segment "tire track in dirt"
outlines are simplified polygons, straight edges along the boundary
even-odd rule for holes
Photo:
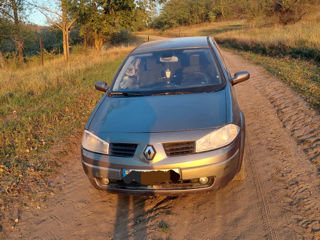
[[[297,144],[301,146],[311,162],[317,167],[320,173],[320,117],[317,112],[310,108],[309,104],[301,97],[300,97],[284,83],[278,80],[269,73],[268,84],[265,83],[263,77],[259,78],[259,81],[254,81],[253,84],[256,88],[266,96],[276,110],[277,114],[283,125],[286,128],[290,131],[292,136],[296,138]]]
[[[262,186],[261,182],[257,173],[258,172],[253,159],[252,160],[253,152],[250,144],[247,139],[247,153],[245,156],[245,161],[249,163],[251,167],[250,169],[253,177],[255,186],[258,194],[257,193],[257,198],[258,198],[261,205],[262,216],[264,220],[265,229],[269,232],[270,236],[269,235],[270,239],[279,239],[272,226],[271,225],[271,216],[268,204],[266,200],[265,193],[262,187]]]
[[[174,196],[134,196],[109,194],[91,187],[81,167],[79,149],[80,139],[65,159],[66,163],[56,181],[56,185],[61,187],[61,191],[50,198],[46,204],[39,209],[32,209],[24,213],[15,230],[7,239],[220,239],[320,239],[319,182],[316,164],[310,162],[310,155],[303,151],[304,144],[297,145],[294,133],[299,131],[302,139],[309,139],[316,147],[317,130],[312,131],[317,115],[303,115],[299,107],[299,115],[293,112],[279,113],[290,108],[285,103],[303,106],[304,102],[298,95],[294,94],[288,99],[281,95],[291,91],[285,84],[272,93],[272,81],[279,81],[261,68],[249,63],[236,55],[226,52],[226,56],[234,71],[247,70],[251,72],[252,78],[236,87],[241,107],[246,117],[247,129],[247,141],[245,153],[246,169],[246,179],[240,182],[235,180],[216,192]],[[312,128],[304,130],[299,119]],[[268,90],[273,94],[273,101],[269,96]],[[296,126],[294,132],[288,126]]]

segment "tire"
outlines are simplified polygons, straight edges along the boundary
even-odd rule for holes
[[[91,178],[88,178],[92,186],[98,190],[103,190],[103,189],[99,187],[95,179]]]
[[[234,178],[235,181],[241,181],[245,180],[245,162],[243,158],[242,163],[240,170],[236,175]]]
[[[240,157],[241,165],[239,172],[235,175],[234,180],[237,181],[243,181],[245,178],[245,148],[244,150],[245,142],[245,119],[243,114],[241,111],[241,116],[240,114],[242,121],[241,120],[242,124],[243,133],[241,137]]]

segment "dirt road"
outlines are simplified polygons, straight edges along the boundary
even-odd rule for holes
[[[247,140],[245,157],[246,177],[244,181],[234,181],[217,192],[179,196],[156,196],[144,197],[108,194],[91,187],[81,167],[80,161],[79,146],[75,145],[71,155],[65,160],[69,162],[56,181],[62,188],[61,192],[50,198],[45,207],[31,209],[23,214],[15,229],[7,238],[12,239],[155,239],[298,239],[320,239],[320,132],[319,128],[320,116],[310,109],[303,99],[274,77],[261,68],[244,60],[238,56],[225,52],[233,71],[248,70],[252,76],[250,80],[236,86],[237,95],[242,109],[246,116],[247,130]]]

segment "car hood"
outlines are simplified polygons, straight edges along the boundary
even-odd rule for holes
[[[137,97],[106,97],[96,112],[89,125],[88,129],[98,135],[109,132],[116,133],[136,133],[159,132],[180,131],[200,129],[217,127],[225,124],[227,117],[227,110],[226,91],[224,89],[217,92],[194,94],[172,95],[149,96]]]

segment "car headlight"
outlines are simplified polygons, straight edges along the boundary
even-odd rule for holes
[[[223,127],[213,131],[206,135],[196,141],[196,152],[203,152],[212,150],[223,147],[231,143],[237,136],[240,130],[240,127],[234,124],[228,124]]]
[[[107,154],[109,153],[109,143],[101,139],[92,133],[86,130],[85,129],[82,141],[82,147],[87,150],[98,153]]]

